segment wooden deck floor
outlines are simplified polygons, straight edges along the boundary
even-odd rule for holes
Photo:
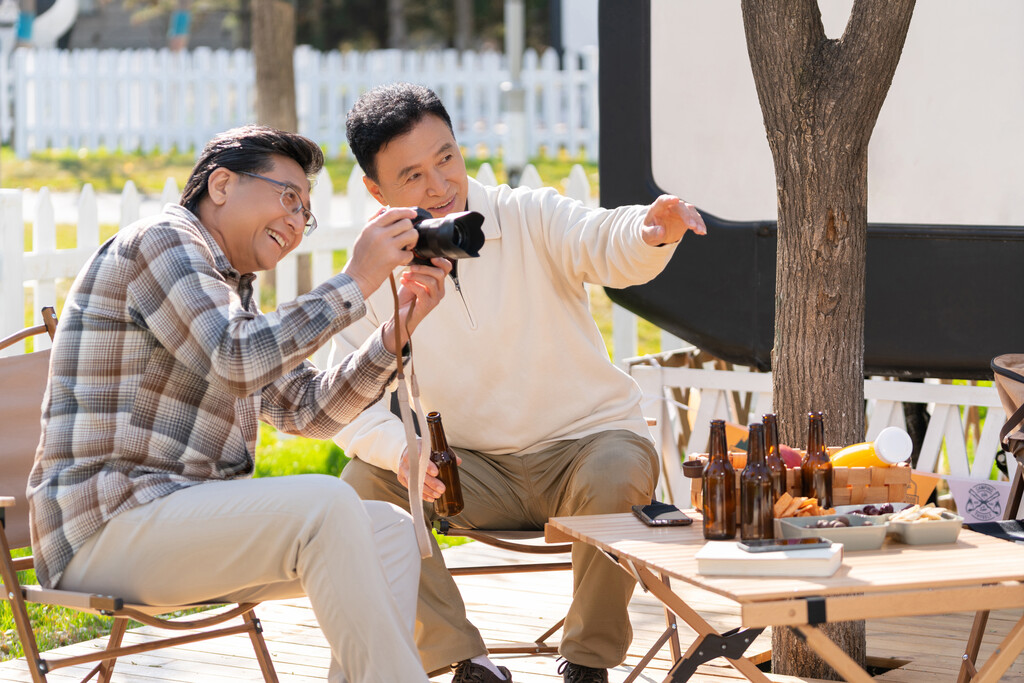
[[[571,576],[567,571],[532,574],[463,577],[459,581],[472,618],[489,641],[530,640],[565,613],[571,591]],[[906,665],[878,676],[877,680],[895,683],[955,680],[964,643],[973,615],[962,614],[912,619],[868,621],[868,656],[909,660]],[[113,679],[120,683],[194,683],[262,680],[247,636],[235,636],[119,660]],[[281,683],[325,680],[329,658],[328,649],[306,599],[266,603],[258,610]],[[630,607],[635,635],[628,662],[610,672],[610,681],[620,683],[664,628],[664,616],[658,601],[638,590]],[[555,656],[506,656],[498,660],[512,671],[516,683],[559,683]],[[738,626],[737,610],[712,593],[673,586],[719,631]],[[449,565],[501,562],[521,558],[474,543],[445,551]],[[982,654],[986,657],[1020,617],[1020,610],[992,613]],[[743,679],[722,659],[703,665],[692,680],[699,683],[728,683]],[[670,665],[667,645],[638,680],[647,683],[662,682]],[[30,681],[23,659],[0,664],[0,681]],[[81,679],[87,668],[60,669],[47,677],[55,683]],[[60,649],[60,653],[77,654],[103,647],[102,639]],[[1003,680],[1024,682],[1024,658],[1019,658]],[[126,642],[142,642],[152,638],[152,629],[142,628],[128,633]],[[758,639],[747,654],[763,652],[770,648],[768,631]],[[683,624],[680,634],[685,644],[694,634]],[[772,676],[775,681],[814,680]],[[437,683],[449,683],[451,675],[434,678]]]

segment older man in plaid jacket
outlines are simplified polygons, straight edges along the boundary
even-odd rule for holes
[[[263,315],[253,298],[253,272],[272,268],[317,226],[309,202],[310,179],[323,165],[317,145],[298,135],[252,126],[223,133],[207,145],[186,186],[180,205],[127,227],[99,248],[72,285],[53,344],[49,383],[43,406],[43,434],[28,488],[37,573],[42,585],[118,595],[158,606],[215,600],[239,602],[307,594],[333,652],[330,681],[426,681],[412,637],[419,559],[409,515],[390,504],[361,502],[352,488],[332,476],[310,475],[251,480],[259,419],[289,433],[328,438],[378,398],[395,373],[396,355],[389,322],[339,365],[321,372],[304,359],[365,312],[364,300],[395,267],[409,263],[416,238],[411,209],[390,209],[367,224],[353,248],[347,269],[296,300]],[[440,300],[449,263],[436,258],[433,266],[414,266],[402,277],[401,305],[406,312],[414,302],[413,328]]]

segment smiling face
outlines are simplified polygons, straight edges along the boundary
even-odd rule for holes
[[[468,182],[464,160],[452,133],[442,119],[429,113],[418,121],[409,132],[394,138],[379,150],[374,158],[377,171],[377,179],[364,178],[367,189],[381,204],[397,207],[420,207],[426,209],[436,218],[452,213],[466,210]]]
[[[220,167],[210,175],[207,195],[200,207],[199,217],[214,237],[234,268],[243,273],[272,269],[301,242],[304,226],[303,213],[291,214],[279,199],[284,188],[264,179],[234,172]],[[286,184],[299,195],[304,206],[310,206],[309,181],[300,165],[290,158],[276,155],[271,157],[272,165],[259,175]]]

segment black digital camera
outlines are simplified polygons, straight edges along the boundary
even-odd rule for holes
[[[452,213],[440,218],[433,218],[427,210],[417,207],[417,216],[412,221],[418,235],[417,243],[413,249],[414,256],[413,263],[430,265],[430,258],[443,257],[453,261],[463,258],[478,257],[485,240],[481,227],[484,220],[482,214],[472,211]]]

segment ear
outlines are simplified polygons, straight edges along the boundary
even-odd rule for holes
[[[369,193],[383,206],[387,206],[388,204],[383,195],[378,184],[369,177],[364,175],[363,180],[365,186]]]
[[[207,188],[208,196],[215,205],[220,206],[226,202],[229,191],[237,177],[234,173],[223,167],[218,167],[209,176],[207,182]]]

